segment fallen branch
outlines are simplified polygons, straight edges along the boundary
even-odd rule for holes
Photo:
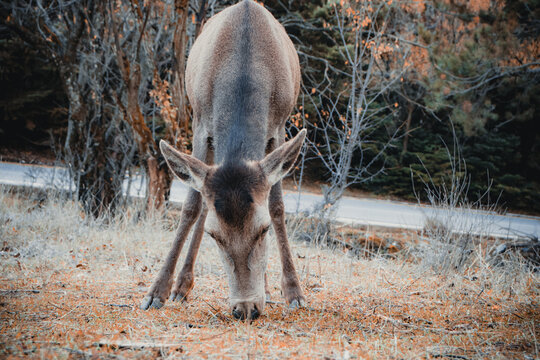
[[[103,346],[121,350],[123,349],[140,350],[146,348],[178,348],[178,350],[181,350],[183,344],[179,343],[166,343],[146,342],[128,341],[130,340],[114,342],[105,339],[98,342],[94,344],[97,346]]]
[[[36,293],[36,294],[41,292],[40,290],[30,289],[0,289],[0,292],[12,293],[21,292]]]
[[[47,290],[27,289],[0,289],[0,293],[32,293],[37,294],[43,292],[54,293],[67,294],[67,292],[66,291],[58,290]]]
[[[128,308],[132,309],[133,307],[133,305],[121,304],[114,304],[100,303],[101,305],[106,306],[117,307],[124,308]]]
[[[222,321],[222,322],[229,323],[230,321],[231,320],[221,314],[221,312],[212,305],[205,300],[203,300],[212,310],[208,312],[212,315],[212,316]]]
[[[426,327],[408,323],[382,315],[378,314],[373,314],[376,316],[389,322],[395,326],[400,326],[405,327],[416,330],[429,331],[437,333],[452,334],[452,335],[465,334],[473,333],[478,330],[449,330],[442,328]]]
[[[494,249],[490,250],[490,261],[495,264],[499,264],[502,256],[504,256],[503,254],[510,252],[518,253],[527,261],[534,266],[540,266],[540,243],[537,238],[531,237],[530,239],[520,240],[512,242],[508,242],[500,244]]]
[[[124,359],[124,357],[117,355],[113,354],[101,353],[95,353],[87,352],[80,350],[70,348],[66,347],[61,347],[63,348],[55,348],[58,349],[65,350],[71,354],[76,355],[83,358],[84,359],[105,358]]]
[[[432,357],[437,358],[442,358],[459,359],[468,360],[469,358],[463,355],[456,354],[453,352],[457,351],[464,352],[464,350],[460,348],[445,346],[440,347],[436,346],[426,349],[427,351]]]

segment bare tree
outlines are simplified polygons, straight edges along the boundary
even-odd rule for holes
[[[216,1],[192,1],[191,6],[188,0],[166,0],[158,2],[141,2],[136,0],[129,2],[108,1],[107,23],[114,37],[113,51],[116,55],[123,85],[117,89],[116,100],[126,122],[130,124],[136,137],[140,156],[147,173],[147,209],[161,208],[167,199],[172,180],[158,146],[159,139],[165,139],[183,151],[189,151],[190,117],[184,86],[184,73],[187,49],[201,29],[207,16],[213,14]]]
[[[44,48],[59,68],[69,102],[69,124],[64,149],[65,158],[75,180],[77,194],[88,212],[98,215],[104,210],[114,209],[122,194],[122,183],[127,169],[134,164],[136,153],[147,174],[147,209],[161,208],[167,198],[172,181],[157,144],[162,137],[184,151],[189,151],[189,113],[184,88],[184,72],[187,47],[200,30],[206,17],[215,11],[216,1],[193,1],[191,11],[188,0],[166,0],[154,2],[122,1],[61,0],[48,2],[40,0],[23,0],[1,5],[4,22],[30,44]],[[194,21],[188,21],[191,12]]]
[[[121,84],[115,91],[116,104],[122,111],[124,119],[131,127],[136,137],[140,158],[147,171],[147,208],[161,208],[167,197],[172,180],[161,157],[157,142],[159,138],[165,138],[181,148],[186,144],[181,140],[186,138],[188,118],[186,108],[183,79],[186,42],[187,0],[155,2],[144,4],[138,1],[126,2],[109,1],[106,21],[112,35],[111,53],[115,55],[120,74]]]
[[[322,80],[305,71],[302,97],[304,105],[300,109],[299,118],[305,118],[304,126],[309,127],[312,135],[310,142],[312,153],[323,165],[328,174],[328,183],[323,188],[323,202],[316,207],[315,211],[328,214],[349,186],[370,180],[384,169],[384,153],[398,134],[396,127],[384,127],[396,114],[399,105],[388,101],[388,94],[398,87],[408,67],[405,63],[411,45],[394,36],[389,36],[392,32],[390,28],[395,25],[397,12],[386,2],[358,1],[341,1],[341,4],[333,4],[334,23],[323,25],[338,54],[334,62],[312,56],[311,61],[318,61],[323,64],[324,74]],[[388,141],[377,146],[371,139],[375,131],[382,130],[387,131]],[[310,54],[300,54],[306,57]]]
[[[5,3],[1,6],[2,21],[24,40],[48,54],[58,69],[69,101],[69,114],[67,135],[64,144],[64,154],[76,186],[76,194],[87,212],[97,216],[106,211],[113,211],[122,197],[121,189],[124,173],[133,161],[136,149],[128,125],[122,121],[110,90],[118,84],[119,79],[114,56],[101,49],[108,46],[110,35],[104,24],[104,3],[80,0],[76,1],[61,0],[53,1],[30,0]]]

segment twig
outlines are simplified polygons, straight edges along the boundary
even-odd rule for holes
[[[49,300],[48,303],[49,304],[58,309],[65,311],[70,311],[67,309],[62,307],[50,302]]]
[[[212,305],[205,300],[203,298],[203,301],[214,311],[210,313],[212,314],[212,315],[222,321],[228,323],[229,321],[229,319],[223,316],[218,309],[217,309]]]
[[[65,317],[69,314],[71,313],[78,308],[82,306],[80,305],[75,306],[73,309],[72,309],[60,317],[54,320],[55,321],[57,321]]]
[[[83,357],[84,358],[91,358],[93,354],[82,351],[81,350],[73,349],[66,347],[64,347],[60,349],[70,352],[68,353],[79,355]]]
[[[463,355],[453,354],[452,352],[458,351],[463,352],[467,351],[465,350],[460,348],[447,346],[433,346],[435,347],[428,348],[427,351],[432,357],[439,358],[444,357],[454,359],[463,359],[468,360],[469,358]]]
[[[228,329],[220,333],[203,338],[200,339],[200,341],[205,341],[213,339],[223,335],[232,330],[233,329]]]
[[[469,358],[465,356],[461,355],[449,354],[431,354],[434,358],[438,358],[443,357],[454,359],[461,359],[468,360]]]
[[[98,346],[103,346],[118,349],[135,349],[133,350],[148,348],[181,348],[183,344],[181,343],[166,343],[144,342],[133,342],[129,341],[121,342],[113,342],[106,340],[101,340],[94,345]]]
[[[511,310],[511,314],[519,318],[520,319],[524,320],[525,318],[512,311]]]
[[[112,354],[102,353],[98,353],[94,354],[90,352],[86,352],[81,350],[74,349],[66,347],[61,347],[63,348],[58,348],[66,351],[72,354],[78,355],[85,359],[100,358],[107,358],[124,359],[124,357],[118,355]]]
[[[55,293],[66,294],[66,291],[58,290],[47,290],[27,289],[0,289],[0,292],[11,293],[24,292],[37,294],[42,292]]]
[[[128,308],[132,309],[133,307],[132,305],[122,304],[114,304],[100,303],[101,305],[106,306],[117,307],[124,308]]]
[[[453,334],[467,334],[475,331],[477,330],[472,330],[468,331],[460,330],[459,331],[449,330],[442,328],[425,327],[407,323],[379,314],[374,314],[377,316],[392,323],[395,326],[402,326],[418,330],[430,331],[438,333]]]
[[[5,292],[9,293],[11,292],[13,293],[20,292],[39,293],[41,292],[40,290],[30,289],[0,289],[0,292]]]

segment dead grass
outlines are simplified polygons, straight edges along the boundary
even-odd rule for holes
[[[157,357],[208,358],[446,358],[450,359],[495,358],[538,358],[539,318],[538,296],[540,289],[537,275],[523,269],[510,275],[506,269],[491,268],[482,263],[463,272],[440,274],[402,254],[393,258],[380,256],[358,257],[351,250],[310,245],[304,242],[293,241],[293,252],[308,302],[307,308],[291,311],[283,304],[279,291],[279,258],[275,246],[271,246],[269,273],[273,299],[265,315],[251,323],[232,320],[226,305],[227,283],[215,245],[211,239],[204,238],[196,268],[197,280],[189,301],[184,303],[168,303],[161,310],[143,311],[137,307],[160,267],[160,260],[168,250],[174,235],[168,220],[156,219],[135,221],[136,216],[128,212],[112,221],[88,220],[72,202],[45,201],[40,204],[30,198],[11,194],[3,190],[0,194],[1,271],[0,276],[0,358],[16,358],[28,355],[35,358],[153,358]],[[343,233],[349,239],[354,236],[354,231],[346,228]],[[399,233],[375,236],[403,238]]]

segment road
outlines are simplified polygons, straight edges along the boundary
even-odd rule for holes
[[[526,236],[540,237],[540,218],[536,217],[511,214],[501,215],[481,211],[465,210],[448,210],[415,204],[384,200],[344,197],[335,209],[337,220],[346,224],[380,226],[392,228],[419,229],[423,228],[427,218],[434,218],[440,220],[448,227],[457,232],[465,232],[511,238]],[[74,188],[65,168],[0,162],[0,184],[15,185],[23,185],[37,187],[53,187],[67,190]],[[310,193],[299,193],[285,190],[284,197],[286,211],[290,213],[308,211],[323,198],[319,195]],[[131,196],[143,197],[145,188],[143,176],[134,176],[131,180],[127,179],[124,183],[124,193],[128,188]],[[171,191],[171,202],[183,202],[187,193],[188,188],[180,181],[174,180]]]

